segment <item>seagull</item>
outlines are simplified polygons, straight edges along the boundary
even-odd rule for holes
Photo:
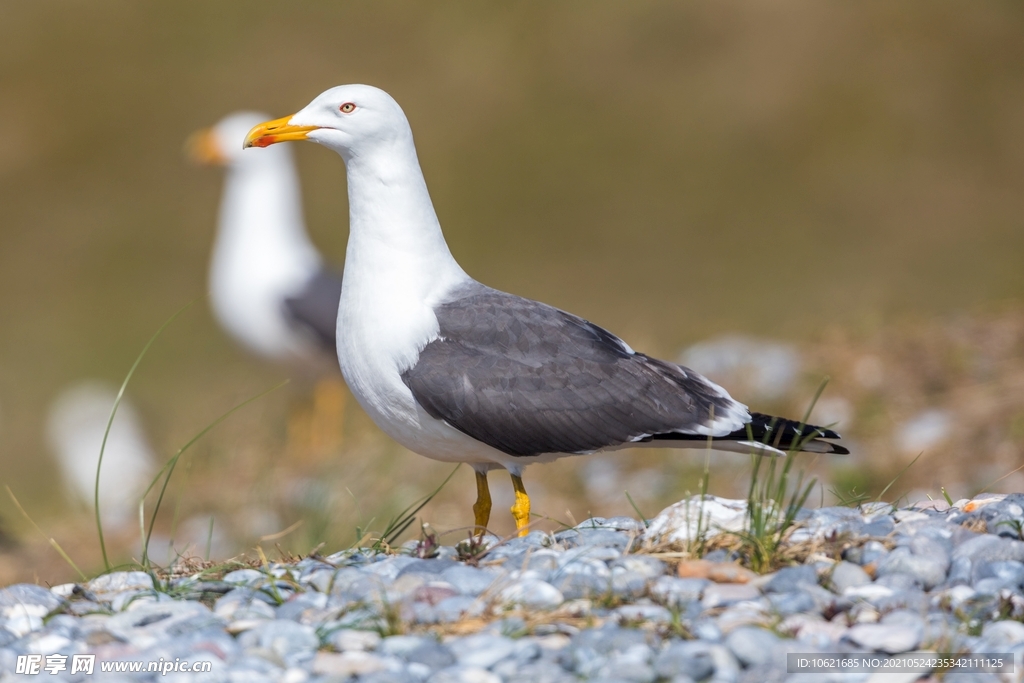
[[[525,465],[637,446],[704,447],[778,455],[790,450],[843,454],[848,450],[825,440],[841,438],[831,430],[749,411],[719,386],[690,369],[640,353],[603,328],[554,307],[491,288],[471,278],[455,261],[445,240],[420,167],[409,122],[399,104],[384,91],[368,85],[345,85],[326,90],[298,113],[255,126],[246,134],[244,147],[267,147],[283,141],[310,140],[339,152],[346,166],[350,214],[348,244],[339,313],[337,348],[342,373],[356,399],[381,429],[410,450],[439,461],[470,463],[476,474],[477,500],[473,507],[477,533],[483,533],[491,514],[487,471],[503,468],[510,473],[516,498],[511,510],[520,536],[528,532],[530,501],[521,477]]]
[[[284,147],[267,150],[243,150],[240,144],[249,129],[269,117],[256,112],[237,112],[222,119],[213,127],[191,135],[188,146],[191,158],[199,163],[226,167],[227,171],[209,277],[212,307],[217,321],[235,339],[257,355],[301,369],[316,377],[338,367],[335,357],[337,319],[342,280],[340,274],[326,266],[307,235],[302,212],[299,182],[290,150]]]

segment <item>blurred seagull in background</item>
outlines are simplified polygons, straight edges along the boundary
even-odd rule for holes
[[[297,370],[305,377],[323,379],[315,388],[312,414],[293,412],[289,425],[289,449],[302,453],[332,451],[340,442],[345,393],[337,378],[336,331],[342,279],[339,272],[326,265],[307,234],[302,210],[300,186],[291,150],[283,147],[266,150],[244,150],[242,144],[248,130],[268,117],[262,113],[238,112],[225,117],[212,127],[192,134],[187,145],[190,157],[199,164],[221,166],[227,170],[209,276],[212,307],[217,321],[235,339],[254,353]]]
[[[98,458],[111,411],[117,396],[117,389],[103,382],[88,380],[65,389],[51,404],[47,424],[47,437],[64,479],[65,487],[72,497],[89,508],[93,508]],[[99,486],[100,518],[106,529],[125,530],[136,522],[139,500],[156,472],[156,458],[148,442],[138,413],[126,398],[122,398],[105,446]]]
[[[509,470],[517,499],[511,509],[520,535],[527,533],[531,505],[521,478],[525,465],[633,446],[705,447],[711,438],[715,449],[780,454],[791,449],[821,453],[847,453],[847,449],[824,440],[840,438],[834,431],[749,411],[720,387],[690,369],[636,352],[613,334],[585,320],[541,303],[489,288],[468,276],[452,257],[439,225],[418,161],[411,129],[402,108],[385,91],[365,85],[346,85],[327,90],[296,114],[255,126],[245,138],[245,147],[266,147],[279,142],[308,139],[339,152],[346,164],[350,212],[348,244],[338,326],[338,354],[345,380],[362,406],[382,429],[412,451],[437,460],[470,463],[476,472],[478,497],[473,509],[479,534],[489,522],[491,502],[486,476],[491,468]]]
[[[192,158],[199,163],[223,166],[227,170],[210,270],[210,290],[214,314],[224,330],[250,350],[269,359],[310,368],[320,375],[326,366],[335,367],[336,327],[342,278],[326,265],[307,235],[302,211],[300,187],[291,151],[284,147],[268,150],[244,151],[241,144],[250,128],[268,117],[258,113],[240,112],[229,115],[209,129],[195,133],[187,144]]]

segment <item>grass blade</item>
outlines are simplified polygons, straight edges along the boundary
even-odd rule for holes
[[[880,501],[885,494],[907,470],[915,464],[919,458],[923,455],[923,450],[892,479],[889,483],[879,494],[876,499],[876,501]]]
[[[105,449],[113,422],[127,386],[144,357],[152,345],[165,329],[180,315],[194,304],[199,299],[193,299],[174,313],[165,321],[144,346],[132,365],[120,387],[111,410],[104,433],[97,463],[94,490],[94,512],[101,551],[106,571],[110,571],[111,567],[108,558],[102,527],[99,496],[101,470]]]
[[[627,499],[634,510],[643,524],[646,529],[648,525],[647,519],[640,510],[628,491],[628,490],[624,492]]]
[[[50,537],[35,523],[22,506],[13,493],[9,486],[4,485],[11,499],[17,508],[31,525],[36,529],[43,538],[47,539],[49,543],[72,568],[76,571],[83,581],[88,581],[87,577],[65,551],[61,547],[54,538]]]
[[[403,532],[415,521],[415,517],[421,509],[427,505],[444,487],[454,475],[461,465],[459,462],[455,467],[434,491],[418,501],[411,504],[391,519],[374,548],[379,550],[384,545],[392,545]]]
[[[205,558],[206,562],[210,560],[212,542],[213,536],[214,522],[214,518],[212,515],[210,519],[207,537]]]

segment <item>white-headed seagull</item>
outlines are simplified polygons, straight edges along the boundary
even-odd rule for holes
[[[790,449],[823,453],[847,453],[845,448],[825,440],[840,438],[834,431],[751,412],[720,387],[690,369],[640,353],[603,328],[559,309],[487,287],[468,276],[449,252],[420,168],[410,126],[399,104],[383,90],[364,85],[344,85],[327,90],[296,114],[257,125],[246,135],[245,147],[266,147],[284,141],[311,140],[338,152],[346,163],[349,203],[349,235],[338,322],[337,349],[343,375],[357,400],[382,429],[410,450],[439,461],[469,463],[477,473],[478,498],[474,508],[477,530],[487,527],[491,504],[486,475],[493,468],[509,470],[517,497],[512,512],[521,535],[527,532],[531,507],[521,477],[525,465],[635,446],[704,447],[711,438],[715,449],[778,454]]]

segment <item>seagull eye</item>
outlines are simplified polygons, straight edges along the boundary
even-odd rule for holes
[[[340,111],[347,114],[352,112],[356,109],[356,105],[351,102],[346,102],[340,106]]]

